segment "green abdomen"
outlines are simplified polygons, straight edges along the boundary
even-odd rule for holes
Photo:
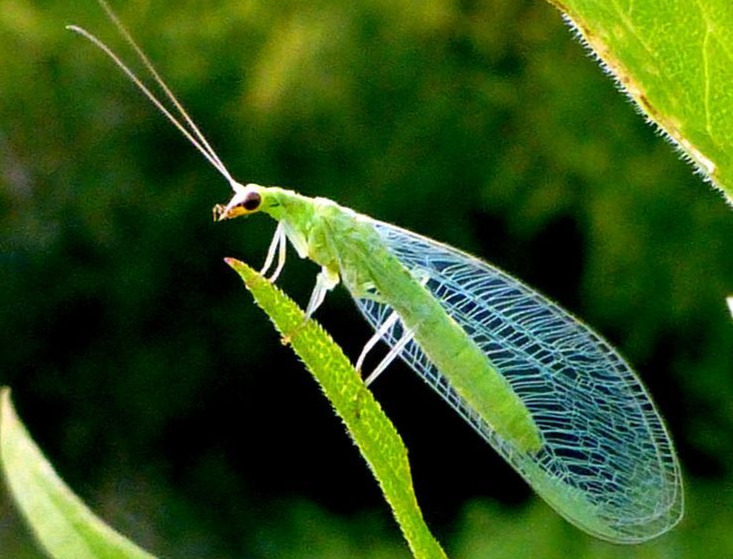
[[[373,246],[367,267],[383,302],[392,307],[399,315],[405,327],[414,332],[415,340],[436,368],[449,380],[451,385],[471,408],[504,439],[513,443],[521,450],[530,452],[539,450],[542,444],[541,435],[527,408],[508,382],[493,365],[486,355],[455,320],[449,316],[436,298],[411,275],[397,259],[382,246],[376,251]]]
[[[325,265],[326,256],[335,257],[339,263],[339,271],[345,284],[356,298],[367,295],[368,288],[376,288],[381,302],[386,303],[397,312],[406,328],[414,332],[415,340],[431,362],[449,381],[454,390],[489,425],[505,440],[511,442],[521,451],[538,451],[542,444],[541,434],[528,409],[484,353],[455,320],[449,316],[436,298],[414,278],[411,274],[384,245],[370,220],[332,203],[322,208],[327,218],[321,221],[323,229],[319,232],[324,248],[327,244],[332,252],[323,250],[321,265]]]

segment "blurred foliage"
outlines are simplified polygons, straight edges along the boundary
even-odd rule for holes
[[[585,537],[536,500],[514,473],[415,376],[398,366],[372,388],[408,445],[418,496],[428,521],[455,556],[547,556],[567,549],[588,557],[719,557],[733,554],[729,528],[733,521],[733,336],[723,297],[732,291],[731,211],[649,127],[574,39],[556,10],[537,0],[368,0],[198,1],[132,0],[116,8],[240,180],[294,187],[482,255],[545,292],[608,336],[637,367],[671,427],[686,471],[689,501],[687,517],[674,533],[645,547],[614,549]],[[0,336],[0,383],[12,385],[19,412],[65,480],[104,518],[155,554],[173,557],[406,557],[408,553],[368,471],[319,392],[220,259],[226,255],[259,265],[274,227],[264,219],[213,225],[210,207],[229,198],[228,187],[99,53],[63,27],[77,22],[119,47],[121,41],[94,2],[3,0],[0,16]],[[356,356],[369,331],[341,290],[328,299],[318,317],[350,355]],[[4,497],[0,505],[0,549],[14,557],[37,557]],[[291,256],[280,284],[299,302],[307,301],[317,268]]]
[[[30,436],[14,410],[10,396],[10,389],[3,387],[0,391],[0,462],[5,483],[11,494],[17,509],[21,511],[39,546],[53,559],[156,559],[113,530],[89,510],[60,478]]]

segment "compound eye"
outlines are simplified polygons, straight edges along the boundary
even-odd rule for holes
[[[249,192],[242,201],[239,205],[249,212],[257,210],[261,204],[262,200],[261,195],[257,192]]]

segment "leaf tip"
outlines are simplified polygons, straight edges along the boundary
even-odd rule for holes
[[[248,289],[259,279],[263,279],[257,272],[245,263],[235,258],[229,257],[224,258],[225,263],[231,267],[240,277],[244,282]]]

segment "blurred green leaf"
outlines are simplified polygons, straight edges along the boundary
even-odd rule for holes
[[[0,392],[0,456],[4,473],[13,496],[39,542],[53,559],[152,559],[152,555],[144,551],[115,531],[94,515],[58,476],[29,435],[16,414],[10,399],[10,390],[6,388]]]
[[[283,341],[289,344],[306,365],[345,424],[348,431],[374,474],[415,557],[420,558],[446,558],[445,553],[429,531],[424,521],[415,496],[406,449],[398,433],[341,349],[314,319],[305,322],[305,314],[295,303],[274,285],[244,263],[231,258],[226,261],[242,278],[258,304],[268,315],[280,333],[284,336]]]
[[[562,10],[628,93],[651,119],[660,126],[695,163],[727,196],[729,203],[733,203],[733,112],[729,110],[733,102],[733,49],[730,39],[733,34],[733,4],[728,0],[699,0],[693,3],[676,0],[654,0],[639,2],[607,2],[603,0],[549,0]]]

